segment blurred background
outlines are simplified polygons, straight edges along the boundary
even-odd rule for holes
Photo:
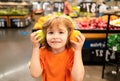
[[[72,20],[75,25],[75,28],[85,35],[86,39],[85,44],[84,43],[82,54],[83,52],[83,61],[85,68],[86,73],[83,81],[118,81],[120,80],[119,65],[120,61],[117,55],[119,55],[120,53],[120,17],[120,0],[68,0],[70,4],[71,11],[67,16]],[[31,76],[29,70],[29,66],[28,64],[30,60],[32,53],[32,45],[30,41],[30,36],[31,32],[41,29],[43,23],[49,18],[53,16],[58,15],[56,16],[66,15],[64,12],[64,4],[65,0],[0,0],[0,81],[41,81],[41,79],[40,78],[36,79]],[[112,63],[112,65],[106,65],[106,61]],[[102,73],[104,74],[104,78],[102,77]],[[103,7],[103,2],[105,2],[104,6]],[[102,68],[105,66],[105,69]],[[106,8],[105,10],[102,8]]]

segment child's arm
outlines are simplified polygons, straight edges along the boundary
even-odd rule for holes
[[[75,52],[74,57],[74,61],[71,73],[72,75],[72,79],[73,77],[74,81],[82,81],[84,77],[84,73],[85,73],[84,67],[82,59],[82,47],[84,43],[85,39],[85,37],[81,34],[79,34],[81,35],[76,38],[80,41],[76,42],[72,41],[71,42],[74,48]]]
[[[30,37],[31,37],[31,41],[33,45],[33,50],[31,59],[30,64],[30,68],[29,68],[32,76],[36,78],[40,76],[42,74],[42,70],[40,62],[40,56],[39,52],[40,54],[39,49],[39,45],[40,47],[39,41],[41,40],[35,40],[37,39],[36,32],[32,33]]]

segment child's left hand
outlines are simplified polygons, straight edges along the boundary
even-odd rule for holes
[[[75,50],[81,50],[85,41],[85,38],[83,34],[81,34],[78,36],[75,37],[78,39],[78,42],[71,40],[70,41],[72,45]]]

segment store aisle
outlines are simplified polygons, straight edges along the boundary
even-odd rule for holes
[[[23,69],[27,69],[25,70],[29,69],[27,67],[28,62],[30,59],[31,58],[32,46],[30,42],[30,38],[29,38],[33,25],[30,26],[25,28],[10,28],[0,29],[0,81],[1,81],[1,78],[4,81],[19,81],[16,79],[21,79],[19,78],[23,79],[22,75],[20,78],[20,76],[18,77],[16,76],[12,77],[13,74],[20,73],[27,78],[25,71],[22,72]],[[11,78],[8,77],[10,76]]]
[[[29,36],[31,32],[33,25],[30,26],[26,28],[20,28],[22,29],[15,28],[11,29],[13,28],[7,29],[0,29],[0,81],[42,81],[39,78],[37,79],[32,78],[29,72],[29,70],[28,63],[31,57],[32,47]],[[115,78],[110,76],[110,78],[102,79],[101,78],[101,70],[102,70],[101,66],[87,66],[86,64],[85,68],[86,72],[85,76],[84,81],[111,81],[115,80],[113,81],[118,81],[119,79],[118,80]]]

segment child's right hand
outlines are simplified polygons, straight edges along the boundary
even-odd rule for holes
[[[83,45],[85,41],[85,37],[82,33],[78,36],[75,37],[79,40],[77,41],[70,40],[71,43],[75,50],[82,50]]]
[[[38,37],[37,32],[34,32],[30,34],[30,38],[33,45],[33,47],[38,47],[38,49],[40,45],[39,41],[42,39],[37,39]]]

